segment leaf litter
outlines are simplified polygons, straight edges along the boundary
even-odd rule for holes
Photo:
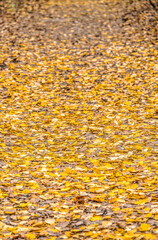
[[[71,239],[158,239],[157,224],[158,217],[157,190],[157,55],[157,14],[146,1],[115,1],[76,0],[58,1],[52,1],[33,3],[26,2],[16,13],[9,12],[1,17],[0,72],[0,181],[0,238],[5,240],[14,239],[48,239],[52,240]]]

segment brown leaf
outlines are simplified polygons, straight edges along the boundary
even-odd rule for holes
[[[85,202],[85,197],[83,196],[78,196],[74,198],[74,202],[80,204],[84,204]]]

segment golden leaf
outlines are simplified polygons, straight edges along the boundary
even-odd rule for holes
[[[92,221],[97,221],[102,220],[102,217],[100,216],[95,216],[90,219]]]
[[[142,223],[139,228],[140,231],[149,231],[151,227],[149,224],[143,223]]]

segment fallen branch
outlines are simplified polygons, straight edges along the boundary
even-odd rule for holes
[[[150,0],[149,1],[150,5],[157,11],[158,11],[158,9],[154,3]]]

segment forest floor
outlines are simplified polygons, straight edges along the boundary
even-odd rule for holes
[[[149,240],[158,239],[158,170],[157,153],[158,143],[156,136],[158,113],[157,89],[158,71],[158,14],[150,5],[148,1],[94,0],[52,0],[45,3],[36,2],[26,3],[16,11],[16,4],[9,3],[9,9],[2,9],[0,19],[0,239],[5,240],[35,239],[46,240],[77,239],[82,240],[123,239]]]

